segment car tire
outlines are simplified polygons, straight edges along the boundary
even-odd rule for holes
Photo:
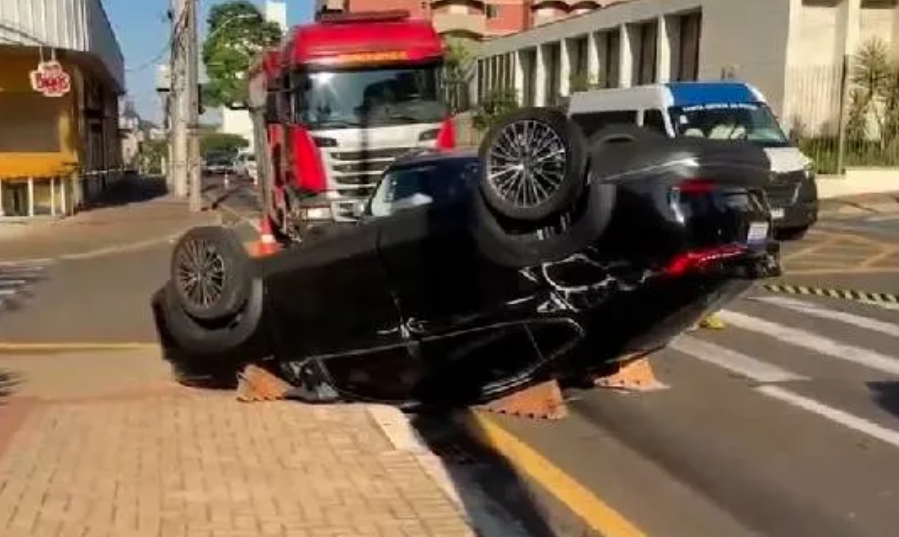
[[[801,240],[808,232],[811,226],[802,226],[796,227],[785,228],[775,231],[775,238],[779,241],[790,241]]]
[[[205,226],[190,229],[179,239],[173,250],[170,268],[170,277],[176,295],[184,311],[191,316],[203,321],[226,319],[236,314],[248,299],[252,282],[252,269],[251,260],[244,247],[233,231],[219,226]]]
[[[510,229],[498,220],[493,212],[482,200],[475,199],[475,239],[482,256],[499,265],[514,268],[527,268],[562,260],[597,244],[611,221],[616,206],[617,190],[613,184],[594,183],[587,186],[583,195],[583,204],[572,211],[568,226],[556,232],[546,231],[551,228],[533,228],[528,231]]]
[[[657,131],[635,125],[627,124],[613,124],[600,129],[591,135],[587,142],[588,147],[591,151],[599,146],[610,144],[642,141],[659,140],[666,139],[665,135]]]
[[[186,312],[171,283],[162,291],[161,308],[167,331],[176,348],[181,349],[190,360],[208,356],[210,360],[231,362],[236,355],[248,360],[269,355],[263,317],[264,301],[264,292],[262,280],[254,280],[248,298],[241,309],[228,318],[214,321],[206,321],[195,318]]]
[[[586,180],[586,142],[580,128],[561,111],[547,108],[523,108],[507,115],[491,128],[480,145],[479,154],[482,164],[480,190],[488,206],[502,217],[521,222],[539,222],[566,211],[578,200]],[[497,184],[497,173],[509,177],[518,177],[518,182],[534,188],[532,199],[515,199],[521,193],[507,191],[502,184]],[[540,169],[544,180],[538,184],[530,171]],[[515,166],[523,166],[517,172]],[[542,140],[534,144],[533,139]]]

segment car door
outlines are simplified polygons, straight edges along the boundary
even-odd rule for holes
[[[462,397],[473,394],[484,382],[481,372],[517,370],[520,362],[529,360],[527,348],[506,355],[502,351],[511,339],[519,340],[526,335],[523,326],[504,318],[505,304],[517,288],[518,271],[495,266],[482,257],[472,231],[471,189],[476,188],[476,168],[448,160],[444,163],[432,162],[395,171],[395,178],[405,191],[394,197],[401,202],[418,196],[426,202],[396,211],[382,221],[379,246],[390,284],[397,296],[401,314],[410,335],[421,343],[422,358],[426,364],[426,374],[418,388],[419,397]],[[454,181],[461,187],[455,190],[446,186]],[[444,387],[453,393],[437,393]],[[513,365],[508,367],[499,363],[511,361]]]
[[[377,221],[364,224],[334,229],[319,238],[314,238],[262,261],[267,286],[266,291],[276,347],[281,361],[298,362],[310,358],[316,359],[338,390],[351,397],[389,402],[406,401],[417,379],[417,361],[412,358],[414,341],[405,337],[399,312],[377,252],[377,241],[380,225]]]

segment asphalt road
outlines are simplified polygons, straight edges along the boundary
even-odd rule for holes
[[[572,417],[562,422],[534,422],[499,417],[497,422],[580,483],[650,537],[745,537],[889,537],[897,535],[899,504],[899,312],[869,304],[805,296],[776,295],[757,289],[722,313],[725,330],[689,332],[651,360],[657,377],[666,388],[646,393],[622,393],[599,389],[569,393]],[[851,258],[847,267],[792,277],[788,270],[784,280],[831,287],[859,286],[872,291],[899,293],[899,271],[889,266],[878,272],[853,271]],[[803,243],[790,244],[785,251],[803,257]],[[849,225],[860,228],[892,224],[848,221]],[[875,242],[883,240],[880,234],[868,233],[861,236]],[[820,233],[832,230],[828,220],[821,225]],[[873,248],[863,255],[878,256]]]

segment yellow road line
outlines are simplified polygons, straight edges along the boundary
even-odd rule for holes
[[[474,433],[483,443],[504,457],[514,467],[538,483],[565,505],[591,528],[606,537],[648,537],[645,533],[600,499],[588,489],[515,436],[488,417],[476,412],[469,412],[463,418],[470,432]]]
[[[18,342],[0,341],[0,352],[5,351],[20,351],[45,352],[101,350],[132,350],[155,349],[161,348],[158,343],[131,342]]]

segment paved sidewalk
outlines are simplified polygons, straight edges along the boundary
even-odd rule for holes
[[[148,245],[166,241],[195,225],[218,222],[221,217],[215,212],[190,213],[186,201],[161,194],[154,180],[137,179],[111,192],[104,206],[85,211],[68,218],[27,224],[0,223],[0,261],[11,261],[33,258],[55,258],[64,257],[75,258],[144,247]]]
[[[451,500],[413,452],[396,448],[378,426],[366,405],[313,407],[292,403],[240,404],[230,394],[190,390],[173,385],[155,349],[147,350],[0,357],[0,392],[5,374],[22,379],[0,405],[0,535],[7,537],[308,537],[475,536],[461,506]]]

